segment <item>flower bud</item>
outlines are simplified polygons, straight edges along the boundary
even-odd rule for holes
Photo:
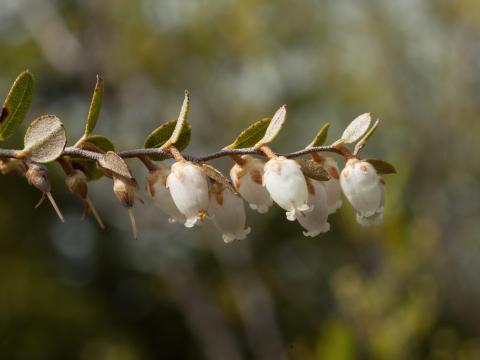
[[[246,162],[241,165],[237,164],[233,166],[230,172],[230,176],[236,189],[240,194],[249,204],[250,208],[256,210],[260,213],[266,213],[273,202],[267,190],[263,187],[262,180],[264,172],[264,168],[265,162],[247,155],[240,157]]]
[[[331,179],[323,182],[325,189],[327,197],[328,211],[329,214],[335,213],[342,205],[341,196],[341,188],[339,178],[339,171],[338,166],[336,162],[333,158],[329,157],[324,157],[318,156],[318,160],[316,159],[314,160],[321,163],[329,175]]]
[[[210,195],[209,211],[208,211],[215,225],[222,233],[222,237],[225,243],[228,243],[234,240],[243,240],[251,231],[250,227],[245,228],[246,217],[244,205],[242,198],[220,185],[216,183],[211,186],[209,195]]]
[[[25,164],[22,160],[16,159],[3,159],[5,160],[0,160],[0,172],[4,175],[23,176],[27,175],[26,174],[27,169]]]
[[[114,183],[113,190],[115,195],[121,204],[125,207],[129,208],[133,207],[135,195],[134,186],[129,183],[123,179],[114,176],[113,179]]]
[[[357,212],[357,222],[362,225],[366,226],[371,225],[378,225],[383,221],[384,201],[384,188],[383,181],[378,175],[375,169],[370,163],[356,159],[350,159],[342,171],[340,178],[341,187],[345,195]]]
[[[310,237],[314,237],[329,230],[330,226],[327,221],[329,212],[328,214],[327,194],[325,188],[324,182],[311,179],[307,179],[308,187],[308,204],[314,208],[310,211],[306,212],[297,212],[296,216],[298,221],[307,231],[302,233],[305,236]]]
[[[287,220],[295,221],[297,211],[304,212],[310,210],[310,206],[307,204],[308,196],[307,184],[303,173],[299,164],[295,161],[282,156],[280,157],[271,159],[265,164],[263,182],[274,201],[286,211]]]
[[[26,173],[26,177],[30,185],[32,185],[43,193],[49,193],[51,190],[51,185],[48,176],[48,171],[46,167],[42,165],[35,163],[31,163]]]
[[[180,222],[185,222],[185,218],[183,215],[178,209],[173,200],[170,192],[166,185],[168,176],[170,173],[170,168],[162,164],[158,164],[156,170],[149,172],[147,179],[147,192],[152,198],[156,206],[163,212],[169,216],[169,223]]]
[[[81,170],[75,170],[67,176],[65,181],[68,188],[70,192],[76,195],[83,200],[86,200],[88,192],[87,177]]]
[[[171,173],[168,175],[166,184],[170,191],[173,201],[179,210],[186,218],[184,225],[187,227],[192,227],[199,222],[205,219],[209,202],[207,178],[200,167],[190,162],[182,161],[173,164],[171,168]]]

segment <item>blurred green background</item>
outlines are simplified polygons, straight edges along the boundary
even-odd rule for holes
[[[97,132],[109,136],[121,150],[140,147],[146,135],[164,121],[177,117],[185,88],[190,89],[193,138],[187,153],[204,154],[226,146],[250,122],[271,115],[283,102],[289,105],[289,117],[283,132],[271,147],[283,152],[304,148],[324,122],[331,122],[331,142],[356,115],[369,111],[383,120],[380,128],[370,141],[363,155],[387,160],[396,165],[399,174],[387,177],[385,225],[365,229],[355,223],[353,208],[347,204],[329,219],[333,230],[315,239],[302,237],[300,225],[286,221],[284,213],[275,207],[264,217],[248,210],[247,218],[253,232],[246,240],[225,245],[211,223],[192,230],[168,223],[150,201],[135,208],[142,238],[133,242],[126,211],[118,205],[107,178],[90,185],[90,192],[109,228],[100,232],[92,218],[81,221],[82,204],[66,191],[58,164],[50,165],[54,185],[53,192],[68,220],[62,225],[48,205],[32,209],[40,195],[21,178],[0,177],[0,359],[307,359],[480,359],[480,168],[477,160],[480,126],[480,2],[476,0],[326,0],[157,0],[56,1],[0,0],[0,93],[4,96],[18,73],[28,68],[37,76],[36,94],[27,121],[44,113],[56,114],[66,124],[71,145],[81,136],[96,73],[103,75],[107,88]],[[137,161],[129,161],[142,190],[146,171]],[[21,133],[1,147],[21,147]],[[227,172],[232,162],[224,158],[213,163]]]

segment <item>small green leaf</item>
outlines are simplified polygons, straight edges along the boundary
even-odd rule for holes
[[[180,139],[180,137],[185,128],[187,124],[186,122],[189,110],[189,93],[186,89],[185,91],[185,95],[181,110],[173,132],[172,133],[168,141],[169,145],[177,145],[177,143]]]
[[[92,135],[94,136],[89,136],[84,142],[89,143],[94,145],[105,152],[110,151],[115,151],[115,149],[114,145],[111,141],[111,140],[106,137],[102,135]],[[82,146],[82,148],[84,147],[86,146]]]
[[[212,166],[208,164],[204,163],[201,164],[203,170],[205,174],[213,180],[223,185],[229,189],[229,190],[235,194],[238,192],[236,190],[231,183],[219,170]]]
[[[132,176],[127,164],[119,155],[112,151],[108,151],[98,162],[99,166],[103,169],[108,176],[113,176],[121,178],[132,184],[136,184],[135,180]]]
[[[152,132],[146,139],[144,143],[144,148],[159,148],[163,145],[170,139],[171,135],[174,130],[176,126],[177,120],[172,120],[163,124]],[[176,142],[175,146],[179,151],[183,151],[188,145],[190,141],[191,137],[191,128],[190,124],[186,123],[182,130],[182,132]],[[170,158],[162,155],[150,155],[150,159],[160,161]]]
[[[4,102],[0,116],[0,141],[4,140],[13,135],[21,124],[25,117],[32,101],[34,90],[34,77],[28,70],[21,73],[17,78],[11,88]]]
[[[330,178],[327,171],[318,163],[312,160],[302,159],[294,159],[300,164],[301,168],[301,169],[305,176],[306,176],[315,180],[322,181],[328,181]]]
[[[371,122],[371,117],[370,113],[365,113],[355,118],[347,127],[344,131],[342,135],[341,140],[345,143],[352,143],[356,141],[362,137],[365,133],[369,127]]]
[[[274,140],[281,130],[285,122],[287,113],[286,105],[284,105],[278,109],[272,118],[266,131],[262,139],[256,143],[254,147],[257,149],[264,145],[269,143]]]
[[[33,161],[41,163],[46,163],[54,160],[61,155],[66,144],[66,131],[61,121],[55,115],[44,115],[34,120],[27,129],[24,140],[24,148],[21,152],[23,156],[28,156]]]
[[[329,128],[329,123],[325,123],[319,131],[313,140],[307,147],[308,148],[314,147],[321,146],[324,144],[327,137],[328,132]]]
[[[79,158],[71,159],[71,163],[74,169],[81,170],[87,177],[88,181],[93,181],[97,180],[101,178],[105,175],[103,171],[97,166],[96,161],[95,161],[88,159]]]
[[[236,138],[234,142],[226,147],[232,149],[237,149],[248,148],[252,147],[257,143],[263,138],[271,120],[270,118],[264,118],[252,124],[248,127]]]
[[[96,80],[95,88],[93,93],[89,110],[85,129],[84,133],[84,137],[89,137],[93,131],[97,123],[99,116],[101,108],[103,98],[104,90],[104,82],[102,78],[97,75]]]
[[[376,170],[378,174],[392,174],[396,173],[396,171],[395,167],[391,164],[385,161],[377,159],[367,159],[363,160],[371,164]]]

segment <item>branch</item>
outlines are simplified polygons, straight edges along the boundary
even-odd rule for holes
[[[227,156],[236,155],[243,155],[247,154],[265,157],[265,155],[262,151],[251,148],[245,149],[223,149],[217,152],[201,156],[197,156],[182,154],[185,159],[194,162],[200,163]],[[118,155],[123,158],[132,158],[153,155],[162,155],[173,158],[172,154],[167,150],[162,150],[158,148],[142,148],[140,149],[135,149],[118,152]],[[343,156],[344,154],[341,149],[333,146],[319,146],[317,147],[312,147],[289,153],[283,154],[275,154],[278,156],[284,156],[288,158],[293,158],[312,153],[321,152],[330,152],[339,154]],[[103,156],[103,154],[74,147],[66,147],[61,156],[74,156],[99,161]],[[19,150],[0,149],[0,158],[21,158]]]

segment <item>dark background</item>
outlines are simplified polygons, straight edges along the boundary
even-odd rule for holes
[[[172,224],[149,202],[135,207],[141,234],[140,241],[132,240],[127,214],[113,196],[111,181],[105,178],[90,185],[90,192],[109,228],[101,232],[91,218],[81,221],[82,204],[67,192],[58,164],[50,165],[55,197],[68,219],[62,225],[47,204],[36,210],[32,208],[41,195],[21,178],[0,177],[0,358],[5,359],[340,359],[480,359],[480,221],[480,197],[478,155],[480,104],[480,2],[475,0],[401,1],[360,0],[326,1],[249,0],[35,1],[0,0],[0,93],[4,96],[18,73],[28,68],[37,76],[36,96],[25,124],[42,114],[56,114],[67,126],[70,146],[81,136],[96,73],[105,77],[106,93],[97,132],[109,136],[121,150],[141,147],[147,134],[163,122],[177,117],[185,88],[190,89],[193,138],[187,153],[204,154],[224,147],[251,122],[270,115],[283,103],[288,103],[289,117],[283,132],[271,147],[282,153],[303,148],[326,121],[331,123],[329,141],[334,141],[352,118],[369,110],[383,122],[363,154],[382,158],[395,164],[399,174],[387,176],[385,225],[365,229],[355,223],[353,208],[346,203],[330,220],[332,231],[315,239],[302,237],[300,225],[286,221],[283,211],[274,206],[266,216],[247,211],[252,233],[245,241],[225,245],[211,224],[191,230]],[[145,169],[135,160],[129,161],[144,196]],[[1,147],[20,148],[23,135],[19,133]],[[227,158],[213,163],[226,172],[232,164]]]

